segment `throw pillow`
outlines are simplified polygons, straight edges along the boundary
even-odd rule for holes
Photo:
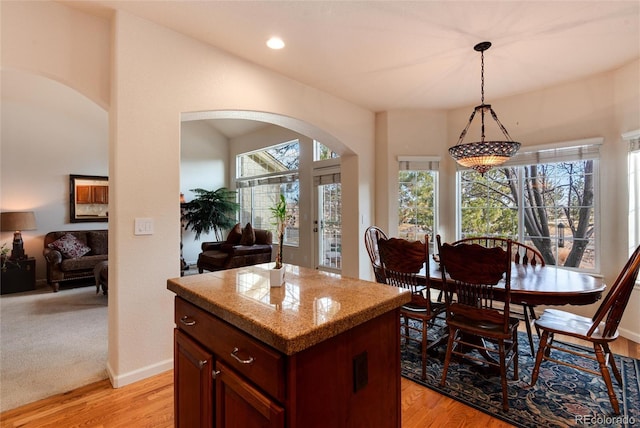
[[[49,248],[55,249],[61,252],[64,257],[69,258],[77,258],[82,256],[90,252],[91,248],[86,245],[81,241],[73,235],[67,233],[55,241],[49,244]]]
[[[255,244],[255,233],[250,223],[247,223],[247,224],[244,229],[243,228],[242,235],[240,241],[240,245],[243,245],[250,246]]]
[[[230,231],[226,239],[225,244],[228,244],[232,246],[235,245],[239,244],[240,241],[242,237],[242,231],[240,223],[237,223]]]

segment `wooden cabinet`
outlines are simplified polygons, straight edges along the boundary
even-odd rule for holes
[[[284,428],[284,410],[279,404],[242,378],[222,362],[216,362],[216,403],[215,407],[216,421],[216,428],[246,428],[253,427],[276,428]]]
[[[76,185],[76,204],[108,204],[108,197],[109,193],[108,190],[108,186],[80,185]]]
[[[108,186],[92,186],[93,202],[93,203],[98,204],[108,204],[108,197],[109,193],[108,190],[109,190]]]
[[[0,294],[5,294],[30,291],[35,289],[35,258],[30,257],[30,258],[15,260],[7,259],[2,261],[4,267],[1,271],[0,286]]]
[[[76,203],[81,204],[90,204],[92,200],[92,186],[77,185],[76,188]]]
[[[400,428],[400,364],[399,313],[396,309],[292,355],[285,355],[219,318],[177,296],[175,303],[175,405],[176,427],[208,427],[214,420],[217,428],[287,427],[292,428],[360,427],[367,426]]]
[[[175,399],[174,404],[175,426],[182,428],[209,428],[213,427],[212,407],[213,403],[213,382],[212,377],[213,355],[178,329],[174,330],[174,389]]]

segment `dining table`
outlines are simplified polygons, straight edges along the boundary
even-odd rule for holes
[[[606,288],[606,284],[601,279],[586,273],[551,265],[525,265],[512,262],[511,272],[510,304],[533,306],[543,305],[547,306],[576,305],[588,305],[597,302],[601,297]],[[436,256],[429,259],[429,274],[430,288],[443,290],[443,279],[439,261]],[[494,288],[494,295],[496,300],[503,300],[504,280],[501,280]],[[496,360],[484,349],[484,344],[477,349],[485,359],[495,364]],[[482,339],[475,337],[469,337],[465,340],[469,343],[482,343]],[[490,372],[497,368],[491,366],[484,368]],[[425,277],[426,269],[420,273]],[[534,354],[532,343],[532,355]]]
[[[583,272],[576,271],[552,265],[527,265],[512,263],[511,274],[511,288],[510,303],[515,304],[525,304],[530,306],[547,305],[587,305],[595,303],[601,298],[606,286],[602,279]],[[439,262],[433,258],[429,259],[429,280],[432,288],[439,289],[443,288],[443,280]],[[493,290],[497,299],[500,300],[500,289],[504,290],[504,281],[500,281]]]

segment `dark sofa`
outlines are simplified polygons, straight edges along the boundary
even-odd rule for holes
[[[214,242],[203,242],[201,246],[202,251],[199,255],[197,263],[199,273],[203,273],[204,270],[212,271],[216,271],[263,263],[270,262],[272,255],[272,232],[267,230],[257,229],[253,229],[249,223],[242,230],[238,223],[229,233],[226,241]]]
[[[82,231],[58,231],[50,232],[45,235],[43,253],[47,267],[47,281],[55,293],[59,290],[61,282],[87,278],[94,278],[94,269],[97,264],[108,260],[108,230],[84,230]],[[92,284],[88,281],[87,285]]]

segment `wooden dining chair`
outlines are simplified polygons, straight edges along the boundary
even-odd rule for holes
[[[499,247],[506,249],[508,242],[511,242],[512,260],[517,264],[536,266],[545,266],[545,262],[540,252],[536,249],[528,245],[519,242],[497,237],[469,237],[453,242],[452,245],[460,243],[474,243],[488,247]],[[535,356],[535,348],[533,339],[532,328],[533,322],[536,318],[535,310],[535,306],[526,303],[521,305],[521,311],[517,308],[511,307],[511,315],[515,316],[524,321],[529,341],[531,355]],[[539,333],[536,327],[536,332],[539,338]]]
[[[421,343],[422,379],[426,380],[426,373],[427,351],[443,343],[442,337],[428,341],[427,331],[428,325],[432,325],[437,316],[444,313],[444,303],[432,302],[429,276],[418,275],[424,267],[428,267],[429,255],[428,236],[425,236],[425,242],[407,240],[396,238],[386,239],[382,238],[378,240],[379,253],[386,283],[390,285],[410,290],[412,294],[411,302],[402,306],[400,310],[401,324],[404,331],[401,335],[405,338],[405,343],[410,340]],[[421,324],[417,327],[411,324],[409,320],[416,320]],[[411,336],[412,331],[419,332],[419,336]]]
[[[601,375],[606,385],[609,397],[613,410],[616,415],[620,414],[618,399],[614,390],[610,374],[607,366],[610,365],[619,386],[622,386],[622,379],[609,346],[619,336],[618,327],[637,279],[640,268],[640,245],[633,253],[592,318],[585,317],[554,309],[546,309],[541,316],[535,323],[542,332],[531,381],[532,387],[537,382],[541,361],[550,361],[597,375]],[[567,353],[597,362],[599,368],[599,372],[583,365],[578,365],[552,358],[551,350]],[[589,342],[593,345],[593,355],[584,349],[560,342],[554,344],[555,334],[573,337]]]
[[[387,236],[383,230],[376,226],[371,226],[366,229],[364,237],[365,246],[369,256],[375,276],[376,282],[382,283],[386,283],[384,275],[384,271],[381,264],[378,246],[378,239],[387,239]]]
[[[513,379],[518,380],[518,347],[517,332],[519,319],[510,316],[511,245],[507,245],[506,251],[499,247],[487,247],[477,244],[462,243],[455,245],[441,243],[439,234],[437,238],[442,276],[445,293],[446,317],[449,330],[447,349],[440,385],[444,387],[452,355],[456,355],[480,363],[499,368],[501,378],[503,410],[508,411],[507,369],[513,362]],[[504,285],[503,296],[500,300],[503,305],[494,306],[494,286],[503,280]],[[475,348],[480,354],[482,359],[468,351]]]

